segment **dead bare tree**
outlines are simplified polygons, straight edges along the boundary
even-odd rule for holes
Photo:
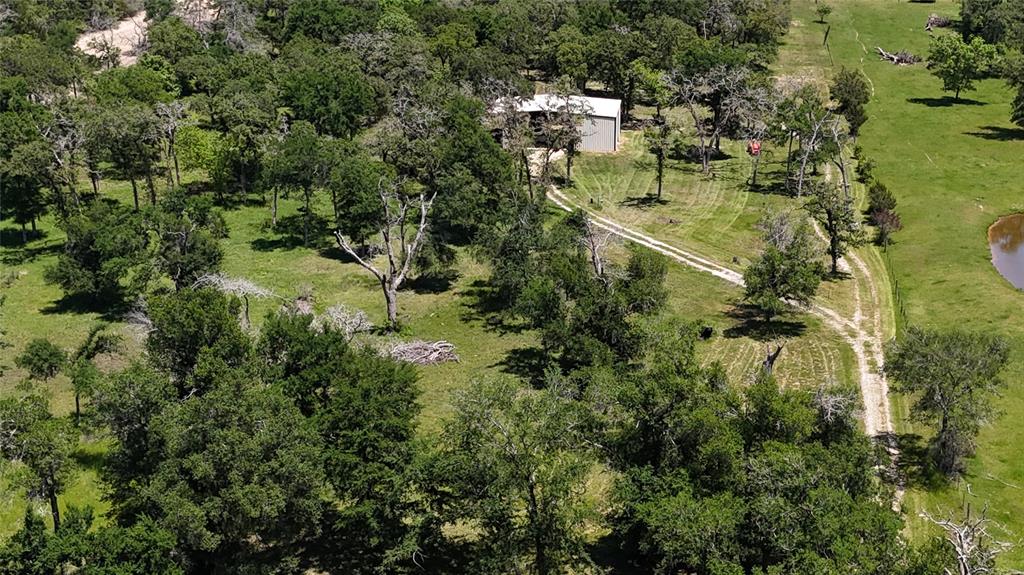
[[[833,121],[827,124],[828,132],[828,136],[831,140],[829,148],[831,152],[831,160],[838,169],[841,175],[843,189],[847,195],[850,195],[850,190],[851,186],[846,163],[844,157],[843,151],[847,138],[848,131],[841,127],[840,117],[836,116]]]
[[[827,136],[832,132],[830,125],[839,121],[830,109],[822,109],[820,115],[814,114],[809,120],[808,125],[810,129],[805,133],[800,135],[800,165],[798,169],[797,197],[802,196],[807,177],[807,170],[809,163],[816,166],[823,148],[829,140]]]
[[[574,95],[571,86],[563,84],[556,87],[556,93],[549,96],[546,101],[546,108],[541,127],[541,137],[547,144],[543,173],[547,176],[553,152],[564,151],[566,160],[566,183],[571,183],[573,162],[584,136],[589,135],[584,132],[582,119],[592,111],[588,103]]]
[[[528,115],[521,113],[517,105],[518,95],[514,86],[508,82],[495,80],[487,83],[483,89],[490,103],[489,114],[495,129],[499,131],[501,144],[517,162],[518,180],[522,183],[526,183],[530,200],[534,198],[529,152],[534,136]]]
[[[784,347],[786,341],[782,341],[781,343],[775,345],[775,351],[771,350],[771,344],[765,344],[765,351],[766,357],[762,364],[763,373],[767,376],[771,376],[773,371],[774,366]]]
[[[880,47],[875,47],[881,59],[889,61],[895,65],[911,65],[920,61],[919,57],[905,50],[901,50],[894,53],[889,52]]]
[[[823,383],[816,390],[812,401],[824,422],[830,424],[845,419],[853,419],[855,409],[859,402],[859,398],[852,394],[843,392],[835,388],[834,383]]]
[[[594,226],[590,217],[584,214],[583,219],[584,233],[580,241],[589,254],[592,267],[596,277],[607,283],[609,279],[606,273],[605,262],[605,252],[608,246],[614,242],[618,237],[610,231],[606,229],[598,228]]]
[[[748,107],[751,100],[755,99],[748,84],[749,72],[746,68],[717,66],[706,73],[692,75],[678,70],[669,76],[669,85],[675,95],[674,99],[676,103],[684,106],[691,116],[698,141],[698,147],[703,171],[706,176],[711,173],[711,159],[722,136],[729,125]],[[712,101],[717,101],[717,106],[711,106]]]
[[[244,278],[234,278],[218,273],[208,274],[199,277],[193,285],[193,289],[204,287],[211,287],[227,294],[242,298],[244,303],[243,314],[243,327],[247,329],[251,326],[249,311],[250,307],[250,297],[259,298],[278,297],[273,291],[258,285]]]
[[[59,209],[64,215],[68,212],[61,188],[66,188],[76,206],[81,205],[80,197],[77,191],[78,169],[81,152],[85,144],[85,138],[75,121],[60,108],[59,103],[49,106],[53,121],[37,124],[37,130],[50,147],[51,159],[52,186]]]
[[[186,123],[187,111],[185,103],[180,100],[176,100],[169,103],[156,103],[155,112],[160,130],[165,141],[168,161],[172,162],[174,179],[171,186],[180,186],[180,169],[175,147],[177,131]],[[172,173],[171,166],[168,166],[168,180]]]
[[[996,566],[996,557],[1012,547],[1010,543],[999,541],[989,533],[990,521],[987,517],[987,504],[979,515],[972,517],[970,504],[966,502],[964,519],[960,522],[953,519],[937,519],[925,511],[920,516],[945,530],[945,539],[953,548],[956,558],[956,569],[948,567],[943,570],[948,575],[985,575],[998,573]]]
[[[799,222],[792,212],[781,211],[766,213],[755,226],[762,232],[762,237],[766,243],[776,248],[781,251],[785,251],[789,247],[796,235]]]
[[[351,341],[356,334],[370,331],[373,327],[372,323],[363,311],[357,309],[353,310],[343,305],[339,304],[327,309],[315,318],[311,325],[316,332],[323,332],[326,328],[342,332]]]
[[[375,266],[370,258],[364,258],[339,229],[334,232],[339,247],[365,269],[374,275],[380,283],[385,299],[389,329],[394,330],[398,329],[397,306],[397,292],[405,281],[418,252],[424,241],[429,223],[429,212],[438,192],[424,192],[408,193],[405,179],[400,177],[392,180],[383,178],[379,181],[378,190],[382,211],[379,229],[386,258],[386,265],[383,269]]]

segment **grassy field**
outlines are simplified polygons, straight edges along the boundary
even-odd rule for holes
[[[667,159],[661,201],[656,200],[657,181],[652,155],[646,150],[641,132],[624,131],[621,150],[614,154],[584,154],[574,164],[573,185],[563,190],[582,204],[619,223],[740,271],[762,250],[760,232],[755,228],[759,219],[768,212],[800,210],[800,201],[765,191],[752,191],[747,183],[751,175],[751,164],[740,142],[722,142],[726,158],[715,162],[715,178],[702,176],[700,165],[687,160]],[[703,356],[706,361],[720,361],[727,369],[733,381],[743,381],[764,358],[766,341],[778,338],[790,339],[778,364],[777,378],[785,385],[815,386],[830,380],[852,384],[853,356],[841,337],[811,314],[794,314],[781,319],[767,329],[745,320],[739,307],[743,291],[731,285],[731,298],[709,300],[721,304],[703,317],[725,335],[710,342]],[[823,282],[820,300],[847,317],[854,287],[851,281]],[[763,184],[779,180],[783,156],[767,147],[759,178]],[[723,283],[708,275],[707,283]]]
[[[998,536],[1015,543],[1024,537],[1024,457],[1019,446],[1024,445],[1024,432],[1017,423],[1024,417],[1024,325],[1014,316],[1024,302],[1024,295],[1001,277],[991,265],[986,230],[999,216],[1024,210],[1020,179],[1024,156],[1024,131],[1008,122],[1011,93],[998,79],[981,81],[976,92],[966,92],[959,103],[941,91],[941,83],[922,66],[897,67],[876,58],[876,45],[891,51],[905,49],[922,56],[928,54],[929,34],[922,29],[930,12],[957,17],[957,3],[914,3],[850,0],[833,3],[835,11],[829,18],[831,58],[821,43],[827,26],[813,22],[813,0],[796,0],[789,42],[781,54],[781,73],[820,79],[844,66],[862,69],[871,80],[874,93],[859,143],[878,164],[876,175],[896,193],[904,226],[889,254],[909,323],[940,327],[959,327],[1000,334],[1010,339],[1014,353],[1005,376],[1009,386],[998,404],[1003,414],[980,435],[978,451],[964,480],[975,508],[989,504],[989,515],[1006,530]],[[940,512],[958,507],[967,492],[965,485],[943,485],[914,477],[907,499],[908,517],[915,534],[925,533],[918,511]],[[908,458],[922,443],[915,435],[928,432],[907,424],[908,401],[898,397],[893,408],[901,417]],[[1007,567],[1024,567],[1024,546],[1019,545],[1002,560]]]
[[[404,338],[447,339],[456,345],[461,362],[421,368],[421,433],[433,434],[450,413],[452,394],[476,377],[502,373],[529,377],[536,368],[536,334],[499,321],[486,309],[481,296],[488,269],[467,254],[460,254],[457,279],[449,286],[411,285],[399,296]],[[125,352],[102,360],[107,371],[119,368],[141,352],[141,341],[118,317],[70,306],[62,297],[60,289],[43,281],[44,270],[55,262],[64,238],[50,217],[41,221],[40,236],[22,247],[19,234],[11,227],[3,228],[0,264],[18,278],[4,291],[8,295],[2,320],[10,346],[0,350],[0,395],[22,393],[29,384],[49,395],[54,412],[68,415],[74,408],[73,396],[67,377],[60,375],[45,383],[27,383],[25,371],[14,367],[14,358],[31,338],[45,336],[68,350],[74,349],[96,321],[110,320],[125,334]],[[324,232],[314,247],[302,247],[300,234],[279,233],[269,227],[269,209],[254,204],[225,211],[230,234],[224,242],[224,273],[247,278],[274,291],[280,298],[288,298],[305,289],[311,289],[319,310],[339,303],[366,311],[373,322],[384,320],[383,299],[373,278],[355,263],[345,263]],[[740,322],[728,315],[740,294],[734,286],[701,273],[678,266],[671,266],[667,282],[671,292],[668,314],[690,320],[702,320],[715,327],[719,335],[702,346],[707,361],[720,360],[740,382],[759,359],[764,344],[732,330]],[[809,351],[779,362],[780,375],[787,381],[800,382],[802,375],[820,370],[805,367],[809,361],[830,370],[851,361],[813,318],[808,318],[801,343]],[[105,510],[98,473],[106,446],[105,437],[85,436],[79,451],[80,473],[60,503],[90,504],[101,514]],[[0,539],[17,529],[25,506],[24,493],[12,487],[11,468],[0,467]],[[279,298],[252,301],[251,316],[257,330],[261,319],[282,303]],[[121,182],[104,182],[102,195],[130,202],[128,186]],[[282,229],[297,213],[298,201],[284,200],[281,209]]]

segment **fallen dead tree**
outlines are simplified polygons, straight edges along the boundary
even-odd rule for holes
[[[913,54],[904,50],[893,53],[888,52],[880,47],[876,47],[881,59],[889,61],[896,65],[911,65],[919,62],[920,58]]]
[[[928,19],[925,26],[925,31],[930,31],[936,28],[943,28],[951,26],[952,22],[950,18],[935,14],[931,14]]]
[[[399,361],[421,365],[430,365],[449,362],[458,362],[459,358],[455,352],[455,345],[444,340],[432,342],[418,340],[407,342],[392,340],[381,344],[379,351],[383,355]]]
[[[343,305],[338,304],[329,308],[313,320],[312,326],[315,330],[322,333],[326,329],[331,329],[339,331],[345,334],[350,341],[356,334],[368,332],[373,329],[373,325],[364,311],[350,309]]]

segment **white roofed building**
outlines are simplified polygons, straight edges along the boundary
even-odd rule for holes
[[[568,105],[571,111],[584,118],[581,125],[582,141],[578,149],[583,151],[602,152],[612,152],[617,151],[621,133],[621,101],[617,99],[600,98],[583,96],[569,96]],[[529,98],[516,100],[516,109],[521,112],[531,114],[551,113],[563,110],[566,104],[566,99],[553,94],[539,94]]]

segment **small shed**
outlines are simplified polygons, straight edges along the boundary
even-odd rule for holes
[[[568,105],[571,111],[583,118],[581,127],[582,139],[579,150],[598,152],[617,152],[621,133],[621,101],[617,99],[600,98],[583,96],[569,96]],[[527,99],[517,100],[517,109],[522,113],[539,114],[559,111],[566,106],[566,99],[552,94],[539,94]]]

